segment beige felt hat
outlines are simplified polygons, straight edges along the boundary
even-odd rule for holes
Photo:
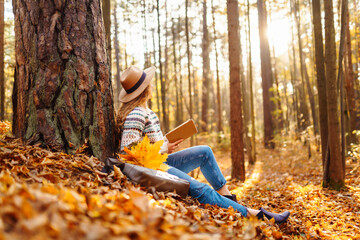
[[[122,73],[120,78],[121,84],[123,88],[120,93],[119,98],[120,102],[126,103],[134,99],[142,93],[149,84],[154,75],[156,68],[153,66],[143,70],[135,66],[131,66]]]

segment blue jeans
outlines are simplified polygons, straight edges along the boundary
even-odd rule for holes
[[[189,195],[194,198],[198,199],[199,202],[205,204],[216,205],[223,208],[228,208],[231,206],[245,217],[247,216],[247,208],[217,193],[216,191],[225,185],[226,181],[220,170],[213,153],[210,147],[206,146],[196,146],[168,155],[167,164],[171,166],[168,172],[190,182]],[[186,174],[199,167],[200,169],[207,180],[213,188],[212,188],[207,184],[200,182]]]

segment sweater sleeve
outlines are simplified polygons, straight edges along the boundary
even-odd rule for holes
[[[125,145],[127,147],[133,143],[136,143],[141,141],[143,137],[143,133],[145,126],[146,117],[146,113],[143,111],[139,109],[134,109],[133,111],[129,113],[125,120],[121,139],[121,146],[120,151],[124,150]]]
[[[168,141],[166,137],[164,136],[163,138],[164,142],[160,149],[160,152],[159,153],[163,154],[164,153],[168,153]]]

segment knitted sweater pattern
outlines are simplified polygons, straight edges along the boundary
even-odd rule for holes
[[[155,113],[151,110],[140,107],[135,107],[127,116],[124,123],[123,128],[120,151],[124,151],[123,150],[126,145],[126,147],[135,142],[141,142],[145,135],[147,135],[150,141],[150,143],[154,143],[161,140],[165,140],[160,128],[160,123],[158,118]]]

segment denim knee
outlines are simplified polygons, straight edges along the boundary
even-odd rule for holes
[[[198,147],[201,148],[201,149],[207,156],[211,156],[209,155],[213,154],[213,152],[211,148],[207,145],[202,145]]]
[[[212,150],[209,146],[205,145],[200,145],[202,146],[197,146],[198,150],[201,154],[202,155],[204,155],[205,159],[208,161],[211,156],[213,155],[213,151]]]

